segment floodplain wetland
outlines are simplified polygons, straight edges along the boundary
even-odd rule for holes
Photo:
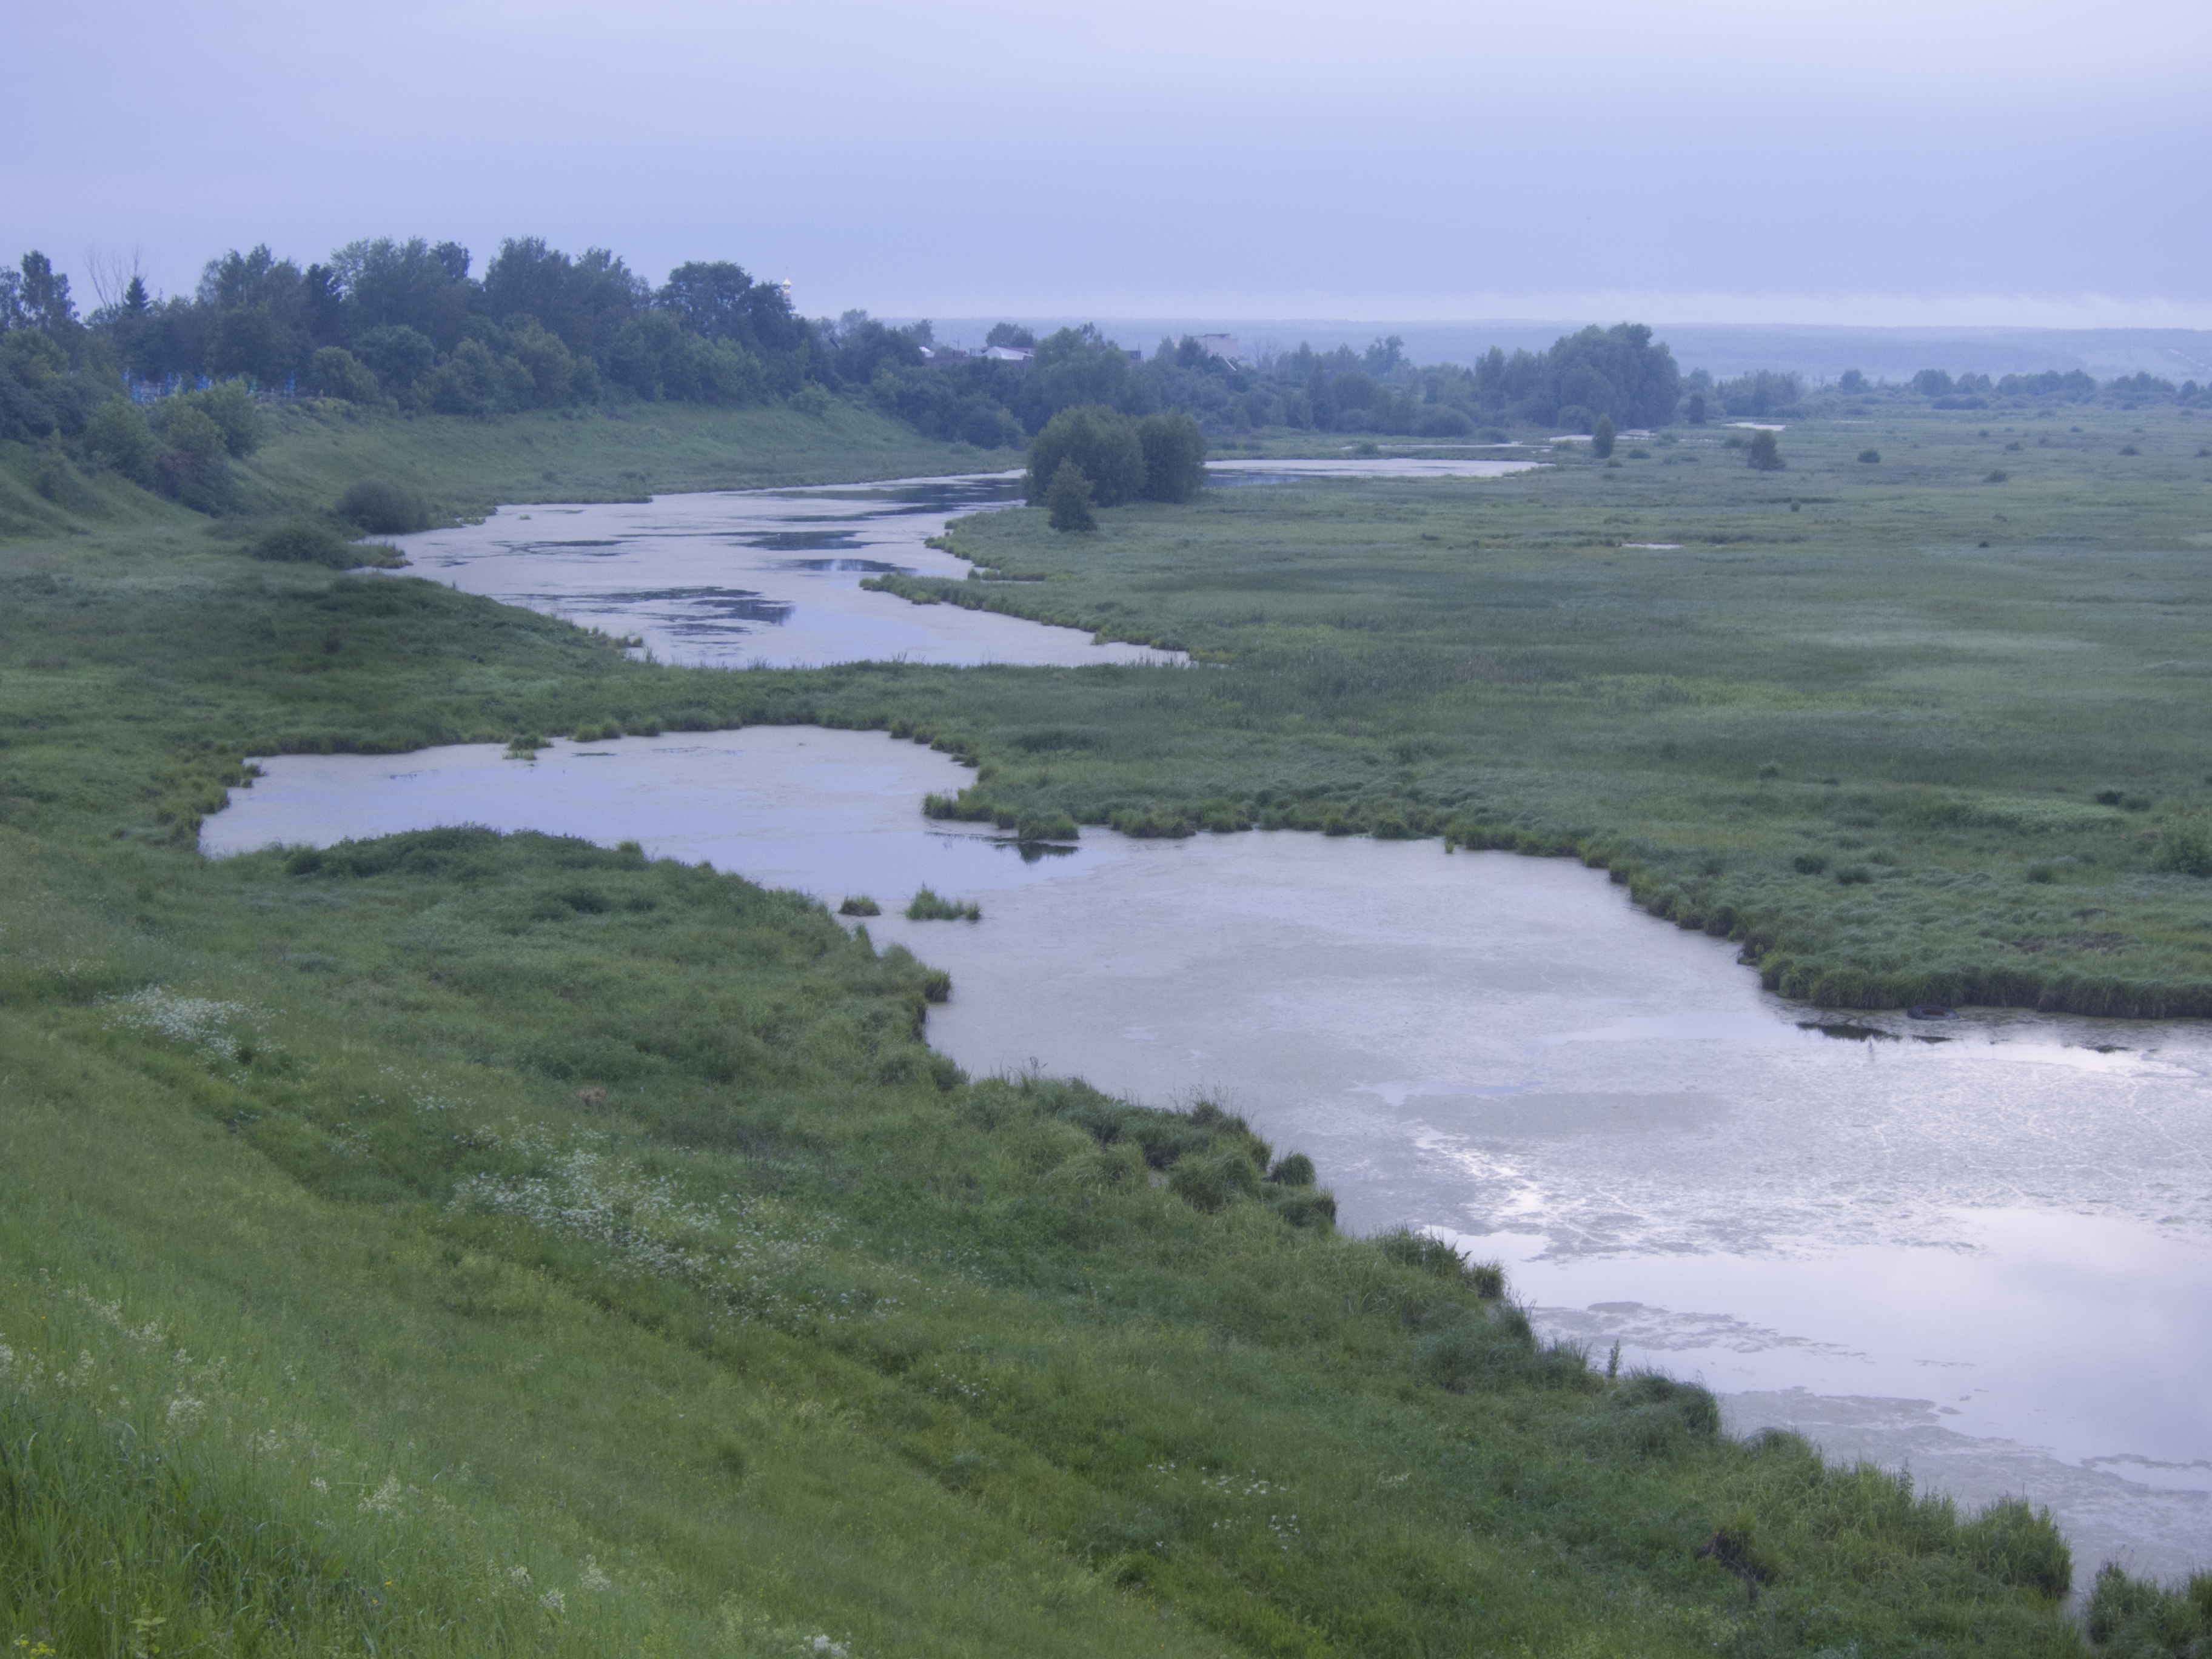
[[[1093,536],[1053,535],[1035,512],[957,520],[950,544],[1004,580],[881,580],[892,590],[1184,647],[1214,672],[1101,689],[1075,681],[1024,700],[1019,721],[978,681],[963,726],[985,759],[965,811],[1060,811],[1146,835],[1277,826],[1573,855],[1608,866],[1653,915],[1739,940],[1772,990],[1828,1006],[1974,1002],[2133,1017],[2212,1014],[2212,465],[2196,454],[2208,423],[2188,414],[2075,410],[2045,420],[1902,412],[1802,422],[1781,434],[1786,471],[1752,471],[1726,428],[1674,428],[1618,468],[1580,452],[1510,480],[1292,483],[1209,492],[1195,505],[1117,509]],[[1990,461],[2019,441],[2006,483],[1985,483]],[[1872,437],[1889,461],[1857,462]]]
[[[161,515],[0,548],[0,896],[4,1300],[6,1443],[56,1459],[0,1504],[9,1636],[121,1654],[146,1626],[272,1653],[425,1632],[473,1651],[816,1652],[2077,1652],[2196,1625],[2189,1596],[2104,1577],[2083,1631],[2062,1609],[2088,1577],[2048,1520],[2015,1501],[1970,1515],[1893,1472],[1826,1466],[1796,1437],[1725,1437],[1706,1391],[1540,1340],[1499,1280],[1427,1238],[1338,1233],[1291,1165],[1217,1103],[1150,1110],[1041,1073],[975,1079],[922,1041],[943,978],[803,898],[620,847],[460,830],[204,862],[193,842],[252,754],[379,752],[583,731],[840,725],[917,738],[974,769],[957,813],[1113,822],[1140,836],[1279,825],[1598,854],[1674,921],[1775,917],[1768,957],[1807,963],[1861,1001],[2003,963],[2032,992],[2191,1012],[2197,878],[2152,865],[2162,838],[2202,806],[2177,763],[2197,678],[2105,666],[2100,649],[2188,664],[2203,481],[2137,435],[2141,481],[2073,457],[2107,514],[2052,519],[2087,544],[1979,558],[1967,486],[1936,471],[1870,483],[1929,544],[1786,541],[1826,492],[1822,428],[1790,428],[1787,473],[1732,476],[1717,433],[1694,468],[1571,460],[1507,480],[1270,486],[1103,514],[1097,538],[1051,538],[1029,511],[952,529],[1013,581],[941,585],[1015,614],[1194,653],[1201,671],[864,665],[729,672],[635,661],[616,640],[422,581],[263,565]],[[2030,854],[2060,873],[2018,894],[2105,909],[2118,946],[1988,941],[1930,894],[1930,848],[1994,894]],[[221,1373],[140,1374],[105,1334],[155,1322],[189,1354],[230,1357]],[[224,1486],[195,1478],[212,1433],[261,1434],[282,1411],[303,1427]],[[390,1574],[380,1524],[412,1504],[452,1538]],[[98,1544],[70,1532],[57,1492],[112,1498]],[[1729,534],[1669,568],[1594,539],[1692,541]],[[279,1513],[330,1552],[252,1556]],[[2082,672],[2083,730],[2066,727],[2049,663]],[[1872,878],[1844,887],[1791,860],[1861,854]],[[2092,649],[2049,646],[2069,594]],[[1819,574],[1789,622],[1784,562]],[[1894,422],[1844,442],[1910,453]],[[2063,801],[2050,826],[1988,801]]]

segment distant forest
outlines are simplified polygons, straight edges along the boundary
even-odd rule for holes
[[[1701,370],[1685,374],[1648,325],[1589,326],[1540,352],[1492,350],[1471,366],[1413,364],[1395,335],[1366,348],[1231,356],[1219,341],[1162,339],[1148,358],[1085,325],[1037,338],[1010,323],[992,331],[997,356],[939,349],[927,322],[893,327],[856,310],[835,319],[799,316],[783,289],[728,262],[687,262],[656,289],[604,248],[570,256],[533,237],[507,240],[478,275],[467,248],[417,239],[357,240],[305,267],[261,246],[210,261],[191,295],[155,296],[135,274],[82,316],[66,279],[35,251],[0,275],[0,441],[64,441],[185,499],[252,441],[250,401],[301,395],[459,417],[659,400],[735,406],[779,403],[819,413],[841,397],[908,422],[924,435],[994,449],[1025,446],[1062,409],[1103,405],[1134,418],[1181,411],[1215,435],[1269,428],[1441,438],[1500,437],[1512,423],[1589,431],[1601,416],[1622,429],[1716,417],[1787,416],[1834,398],[1920,398],[1937,408],[1972,409],[2080,402],[2208,404],[2212,392],[2141,374],[2100,385],[2084,373],[1959,377],[1930,368],[1905,386],[1875,386],[1853,370],[1833,386],[1808,389],[1796,374],[1764,371],[1717,383]]]

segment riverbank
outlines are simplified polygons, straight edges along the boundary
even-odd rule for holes
[[[1079,753],[1079,743],[1023,744],[1036,716],[958,727],[963,697],[1135,699],[1194,678],[1127,668],[724,674],[629,661],[612,641],[434,586],[257,562],[158,517],[150,524],[0,549],[0,928],[6,1381],[11,1484],[0,1528],[14,1636],[99,1651],[157,1627],[173,1644],[283,1629],[286,1644],[457,1650],[1381,1653],[1478,1650],[2079,1651],[2053,1598],[2070,1575],[2053,1529],[2014,1505],[1967,1520],[1891,1474],[1824,1468],[1801,1441],[1720,1439],[1708,1395],[1535,1344],[1489,1277],[1416,1243],[1336,1236],[1231,1121],[1131,1109],[1067,1083],[966,1078],[920,1041],[937,982],[922,963],[847,936],[822,908],[724,876],[539,837],[433,833],[317,859],[199,860],[192,834],[250,751],[410,749],[460,735],[760,720],[882,725],[969,755]]]

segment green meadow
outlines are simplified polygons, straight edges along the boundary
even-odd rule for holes
[[[994,579],[929,592],[1190,647],[1196,669],[710,671],[638,662],[609,639],[425,583],[249,557],[267,521],[320,511],[363,475],[399,476],[451,510],[603,491],[888,475],[974,463],[858,413],[406,421],[305,409],[240,469],[253,514],[216,526],[28,449],[0,453],[0,1644],[27,1653],[1694,1654],[2179,1652],[2206,1633],[2212,1599],[2104,1575],[2079,1626],[2062,1604],[2092,1572],[2023,1504],[1966,1515],[1893,1473],[1829,1467],[1793,1436],[1729,1440],[1705,1390],[1538,1340],[1499,1275],[1409,1235],[1339,1234],[1322,1171],[1218,1109],[1146,1110],[1062,1079],[965,1077],[925,1042],[945,976],[799,898],[617,848],[460,830],[207,863],[192,839],[255,753],[401,750],[465,738],[804,721],[893,730],[973,765],[966,811],[1044,836],[1103,821],[1162,834],[1313,828],[1601,857],[1674,921],[1736,932],[1771,973],[1816,972],[1870,998],[1911,974],[2013,974],[2025,995],[2185,999],[2207,982],[2203,880],[2171,865],[2205,795],[2191,714],[2203,670],[2203,471],[2177,416],[2123,462],[2063,422],[1990,485],[2005,441],[1931,418],[1784,434],[1788,473],[1753,477],[1715,430],[1504,481],[1224,489],[1189,507],[1110,510],[1095,537],[1055,537],[1027,509],[963,522],[952,537]]]

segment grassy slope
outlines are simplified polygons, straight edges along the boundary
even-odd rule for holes
[[[627,663],[603,641],[427,585],[253,565],[157,518],[147,528],[15,546],[0,567],[0,1226],[8,1271],[0,1300],[0,1633],[93,1653],[218,1639],[255,1652],[380,1643],[381,1651],[794,1651],[820,1633],[872,1652],[1553,1652],[2071,1651],[2075,1639],[2021,1583],[2051,1568],[2049,1531],[2012,1511],[1969,1527],[1885,1475],[1824,1470],[1796,1441],[1718,1442],[1698,1392],[1605,1378],[1534,1346],[1474,1283],[1283,1218],[1249,1196],[1207,1212],[1146,1178],[1146,1163],[1200,1196],[1246,1156],[1233,1131],[1121,1109],[1065,1085],[963,1080],[917,1040],[929,976],[846,937],[818,908],[729,878],[538,838],[415,837],[298,870],[264,855],[208,866],[183,842],[242,753],[280,740],[370,749],[638,710],[708,720],[863,710],[886,720],[969,684],[947,674],[717,675]],[[975,676],[994,696],[1071,678],[1111,697],[1145,676]],[[1696,1547],[1723,1535],[1763,1595]]]
[[[216,530],[236,540],[263,519],[328,510],[348,486],[369,475],[402,478],[448,512],[469,517],[503,501],[635,500],[656,492],[744,488],[987,470],[1018,464],[1018,457],[921,438],[904,425],[840,402],[818,419],[778,408],[726,410],[681,404],[634,404],[590,410],[539,411],[487,421],[362,410],[340,401],[302,401],[265,410],[265,441],[237,466],[241,520]],[[0,538],[84,535],[111,527],[161,526],[183,532],[207,529],[207,520],[98,468],[80,466],[27,445],[0,443]]]
[[[1459,842],[1576,854],[1610,866],[1656,914],[1744,940],[1771,986],[1805,999],[1856,1006],[1968,1000],[2140,1015],[2212,1013],[2212,884],[2155,867],[2156,843],[2212,806],[2212,523],[2205,421],[2122,411],[2078,434],[2051,420],[1979,431],[1980,415],[1802,424],[1786,434],[1787,472],[1753,474],[1714,432],[1609,470],[1579,456],[1533,477],[1218,489],[1188,507],[1118,509],[1094,538],[1054,537],[1036,512],[981,516],[956,526],[956,544],[988,569],[1044,580],[889,583],[902,591],[1188,647],[1220,665],[1176,687],[1102,692],[1077,677],[1012,699],[979,678],[938,720],[975,738],[988,766],[969,805],[1167,832],[1253,824],[1455,836]],[[1674,553],[1624,550],[1635,542],[1683,543]]]

